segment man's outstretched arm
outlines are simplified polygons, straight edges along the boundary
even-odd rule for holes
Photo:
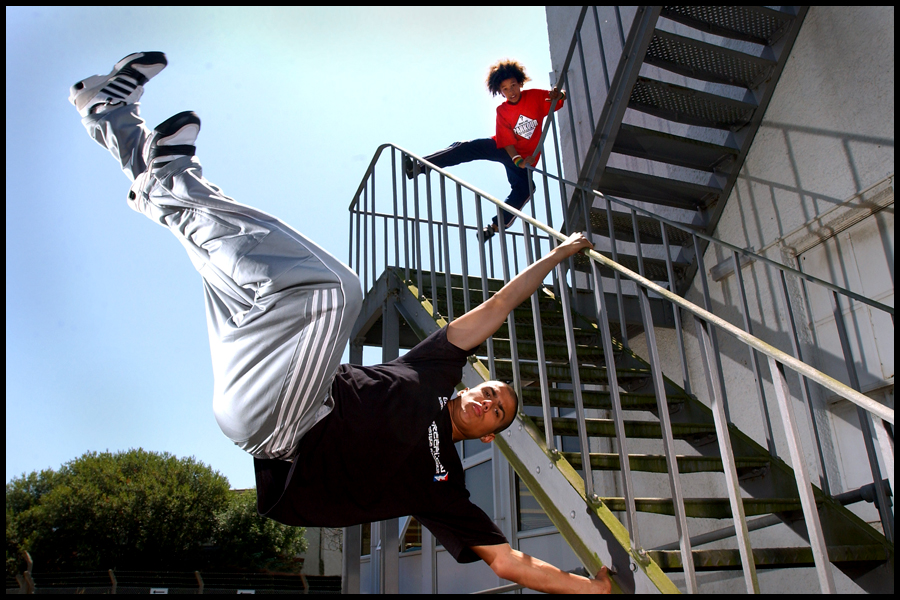
[[[447,340],[462,350],[470,350],[477,347],[500,328],[509,314],[537,290],[546,276],[556,265],[585,248],[593,248],[591,243],[582,233],[576,233],[539,260],[531,265],[514,278],[486,302],[448,324]]]
[[[499,544],[497,545],[472,547],[473,551],[490,566],[499,577],[537,591],[548,593],[611,593],[611,582],[606,567],[602,568],[595,579],[590,579],[562,571],[550,564],[511,548],[509,544]]]

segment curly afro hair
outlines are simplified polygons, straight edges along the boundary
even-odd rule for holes
[[[521,85],[530,80],[525,71],[525,69],[518,61],[507,59],[498,62],[491,66],[485,84],[494,97],[500,93],[500,87],[502,82],[513,77]]]

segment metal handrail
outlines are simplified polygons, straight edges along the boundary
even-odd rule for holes
[[[616,197],[606,195],[589,187],[581,185],[538,168],[527,166],[528,169],[571,186],[583,192],[592,194],[598,198],[614,202],[656,220],[669,226],[728,249],[759,261],[853,299],[867,305],[892,315],[894,314],[894,307],[889,306],[868,298],[857,293],[775,261],[745,248],[741,248],[703,233],[634,205]]]
[[[699,318],[726,331],[746,344],[789,367],[881,419],[894,425],[894,411],[878,403],[859,392],[818,370],[737,327],[725,320],[698,306],[593,250],[585,250],[581,253],[604,266],[618,272],[638,284],[670,301]],[[379,156],[385,148],[392,147],[406,154],[437,172],[517,217],[559,241],[564,241],[568,238],[560,232],[546,225],[485,192],[456,177],[444,169],[401,147],[390,143],[379,146],[349,207],[352,212],[357,203],[357,199],[365,186]]]

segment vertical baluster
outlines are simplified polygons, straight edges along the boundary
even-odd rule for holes
[[[793,469],[816,568],[822,593],[835,593],[834,583],[824,537],[813,490],[810,481],[795,419],[790,395],[784,375],[783,366],[771,357],[767,357],[773,381],[777,403],[780,409]]]
[[[558,138],[555,115],[551,115],[551,126],[553,133],[557,168],[557,172],[562,175],[561,154],[561,149]],[[566,186],[561,176],[558,179],[561,201],[564,207],[567,200]],[[556,275],[557,271],[554,269],[553,274],[554,286],[554,290],[557,296],[561,295],[559,283]],[[551,207],[548,191],[546,200],[548,219],[551,217]],[[549,236],[549,240],[550,250],[556,247],[556,238]],[[563,221],[565,221],[566,212],[564,208],[562,215]],[[546,175],[545,176],[545,187],[547,186]],[[553,226],[548,220],[548,225]]]
[[[447,303],[447,318],[448,322],[452,321],[454,317],[451,275],[449,245],[449,228],[446,199],[445,182],[445,177],[442,173],[440,176],[440,190],[442,223],[441,228],[442,234],[444,257],[444,266],[443,270],[444,274]]]
[[[376,230],[376,208],[375,185],[375,170],[373,167],[371,178],[371,228],[372,232],[371,251],[371,262],[373,282],[372,281],[373,288],[378,276],[378,272],[376,268],[377,240]]]
[[[511,361],[511,365],[513,376],[513,386],[518,396],[521,398],[522,390],[519,365],[515,318],[515,310],[512,310],[507,317],[507,322],[509,333],[509,338]],[[510,271],[508,261],[508,243],[514,243],[514,237],[506,235],[505,218],[499,206],[497,208],[499,231],[499,242],[504,285],[511,280]]]
[[[881,484],[883,478],[878,460],[874,442],[876,435],[872,428],[872,424],[868,413],[864,408],[857,406],[857,413],[873,479],[876,497],[876,506],[879,510],[885,537],[893,544],[893,517],[887,497]],[[850,387],[861,393],[861,388],[853,358],[841,307],[840,297],[836,291],[832,291],[834,315],[848,372]]]
[[[581,173],[580,153],[579,153],[573,108],[573,101],[567,101],[566,106],[568,107],[569,123],[570,121],[571,138],[573,146],[575,165],[575,173]],[[567,82],[568,73],[562,73],[562,85],[560,89],[568,89]],[[566,212],[563,213],[563,218],[565,218]],[[585,100],[589,103],[589,98]]]
[[[716,331],[713,329],[710,333],[713,352],[712,356],[715,363],[720,387],[719,391],[722,401],[723,408],[728,424],[732,423],[728,404],[726,391],[724,385],[724,377]],[[700,277],[701,281],[704,299],[704,308],[710,312],[714,312],[712,306],[710,295],[707,275],[704,264],[703,254],[701,251],[698,236],[692,235],[693,239],[696,258],[698,264],[698,268],[697,272]]]
[[[629,343],[627,331],[627,324],[625,314],[625,310],[624,295],[622,289],[622,280],[619,272],[614,269],[614,275],[619,317],[621,341],[623,345],[627,347]],[[611,246],[611,251],[612,261],[619,263],[618,258],[617,243],[610,199],[604,196],[606,207],[608,229]]]
[[[650,358],[651,375],[655,392],[667,466],[667,471],[676,519],[676,528],[679,540],[686,585],[689,593],[698,593],[689,532],[681,487],[667,400],[652,315],[648,290],[640,285],[636,285],[643,320],[647,347]],[[639,227],[636,212],[632,209],[632,224],[640,276],[645,276]]]
[[[555,458],[559,452],[555,445],[552,420],[553,414],[553,408],[550,403],[549,385],[546,362],[546,354],[543,341],[542,324],[540,310],[540,298],[541,292],[539,288],[531,297],[531,301],[537,358],[539,375],[539,383],[541,395],[545,434],[545,439],[548,449]],[[531,253],[530,228],[528,224],[523,224],[525,239],[526,262],[529,266],[535,262],[535,256]],[[519,410],[524,414],[524,411],[520,405]],[[520,404],[522,400],[520,395]]]
[[[694,319],[711,405],[725,476],[745,582],[748,593],[759,593],[759,586],[740,490],[732,449],[726,413],[721,395],[722,388],[718,379],[719,375],[715,367],[714,350],[708,324],[695,316]]]
[[[364,210],[363,222],[363,290],[367,292],[369,288],[368,285],[368,180],[363,190],[363,212]]]
[[[469,275],[466,236],[466,231],[462,201],[462,187],[458,182],[456,186],[457,192],[457,204],[459,219],[459,232],[461,252],[461,260],[464,302],[464,313],[470,311],[469,284]]]
[[[831,493],[826,470],[822,444],[811,400],[808,379],[803,375],[798,373],[801,381],[801,391],[803,400],[807,408],[811,426],[815,436],[819,462],[819,467],[821,476],[820,483],[825,494],[830,497]],[[782,300],[784,304],[791,332],[791,341],[793,353],[797,359],[805,362],[803,358],[798,334],[789,294],[784,270],[779,269],[782,293]]]
[[[686,394],[692,395],[689,372],[684,343],[684,334],[682,328],[681,314],[679,308],[673,304],[672,307],[675,323],[676,335],[682,367],[683,387]],[[675,281],[674,270],[668,238],[665,224],[660,221],[661,234],[664,248],[670,292],[677,293]]]
[[[350,215],[349,231],[350,235],[348,237],[349,246],[348,253],[348,265],[352,270],[354,267],[354,253],[353,251],[356,231],[354,228],[354,216],[357,212],[358,195],[354,200],[351,206]]]
[[[562,291],[561,298],[571,377],[582,462],[585,485],[585,495],[589,500],[594,501],[597,495],[594,488],[592,466],[590,460],[590,449],[586,429],[585,416],[583,404],[583,393],[580,378],[579,363],[577,355],[577,347],[574,336],[574,326],[572,314],[572,305],[561,263],[556,266],[559,271],[559,278]],[[624,486],[627,490],[630,486],[630,467],[627,454],[622,462],[623,477],[627,475],[628,483]],[[572,276],[572,287],[575,287],[574,272]]]
[[[398,204],[397,185],[397,180],[398,174],[396,166],[396,148],[391,147],[392,171],[393,214],[394,232],[394,250],[395,256],[394,267],[400,267],[399,250],[399,240]],[[404,176],[401,169],[400,176],[402,180]]]
[[[587,107],[589,123],[592,137],[596,128],[592,107],[592,97],[589,89],[589,85],[586,68],[580,29],[576,31],[577,45],[580,59],[585,95],[585,102]]]
[[[404,173],[400,175],[401,183],[403,222],[404,267],[404,280],[407,284],[410,280],[410,268],[411,264],[409,230],[407,180]],[[408,155],[402,154],[401,158],[406,159],[411,159]]]
[[[619,6],[615,6],[615,12],[619,34],[622,47],[624,48],[625,44],[625,36],[622,23],[621,14]]]
[[[425,172],[426,190],[426,206],[428,237],[428,244],[430,265],[430,275],[431,293],[433,308],[435,315],[439,315],[438,296],[436,282],[435,242],[433,229],[432,198],[430,180],[430,169]]]
[[[482,303],[486,302],[489,297],[487,268],[484,244],[479,243],[478,247],[481,270]],[[487,345],[489,368],[491,379],[496,379],[496,373],[493,342],[493,335],[487,339]],[[481,215],[481,196],[475,193],[476,205],[476,221],[477,231],[483,231],[483,223]]]
[[[414,223],[413,228],[414,232],[415,254],[416,269],[417,269],[416,280],[419,300],[424,299],[422,283],[422,260],[421,237],[421,232],[419,202],[418,177],[413,177],[414,203]]]
[[[761,412],[763,414],[767,446],[770,454],[774,457],[778,456],[774,440],[773,432],[760,371],[758,355],[752,347],[747,346],[750,353],[752,371],[757,384],[757,389]],[[753,335],[749,312],[749,306],[747,300],[740,262],[740,257],[737,251],[732,251],[732,256],[741,304],[741,308],[744,322],[744,330]]]
[[[597,6],[592,6],[597,36],[599,49],[605,84],[606,92],[608,93],[610,89],[610,82],[607,63],[605,55],[605,49],[603,44],[603,40],[598,17]]]

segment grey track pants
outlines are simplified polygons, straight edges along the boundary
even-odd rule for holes
[[[300,437],[334,408],[329,389],[362,302],[359,279],[347,266],[282,221],[225,196],[219,188],[204,179],[197,157],[180,157],[149,174],[140,152],[149,133],[135,103],[81,120],[92,138],[110,151],[132,183],[127,204],[170,230],[181,242],[202,278],[215,384],[213,406],[218,425],[235,444],[259,458],[288,458]]]

